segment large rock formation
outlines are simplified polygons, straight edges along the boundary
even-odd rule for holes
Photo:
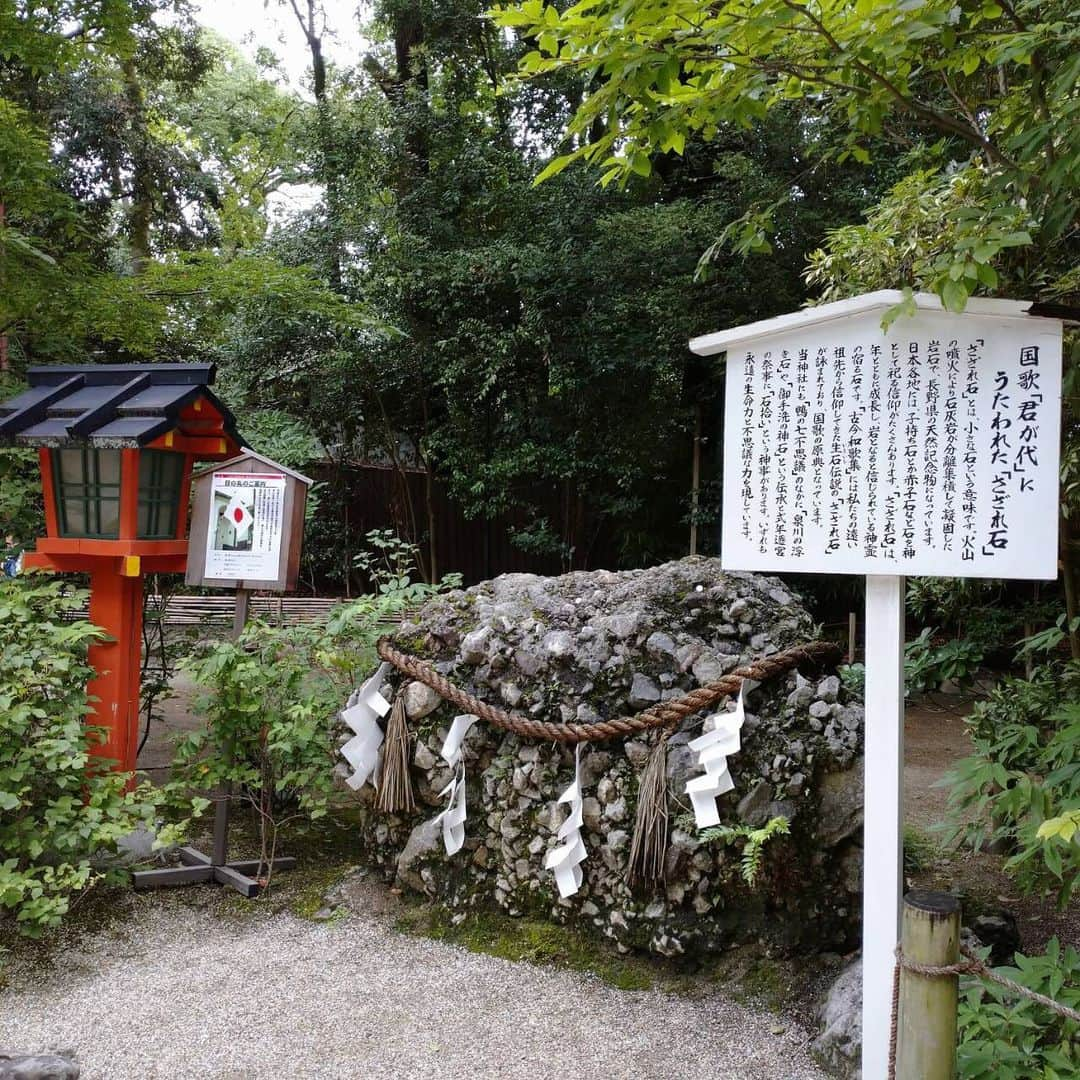
[[[779,815],[789,819],[790,834],[768,840],[758,881],[750,887],[740,875],[742,840],[697,833],[684,787],[697,770],[687,743],[701,731],[703,716],[690,717],[670,740],[667,763],[671,830],[664,886],[634,893],[625,882],[640,775],[650,754],[652,736],[590,744],[583,750],[585,883],[575,896],[561,900],[543,863],[565,811],[554,802],[573,777],[573,748],[526,741],[478,722],[465,739],[468,813],[466,847],[448,859],[432,818],[445,806],[438,794],[452,777],[438,753],[455,712],[425,687],[396,676],[390,682],[404,694],[415,743],[412,771],[420,809],[407,820],[378,814],[370,786],[359,792],[366,855],[405,885],[438,897],[458,912],[493,904],[511,913],[546,913],[555,920],[585,920],[623,947],[642,947],[666,954],[719,948],[755,938],[785,948],[847,948],[856,940],[860,867],[862,709],[847,702],[835,674],[790,672],[750,692],[741,750],[729,763],[737,788],[720,799],[721,818],[726,825],[760,827]],[[513,574],[431,601],[394,635],[399,647],[430,660],[440,672],[485,701],[534,717],[586,723],[636,712],[718,678],[740,664],[814,638],[812,620],[789,589],[774,578],[722,571],[715,560],[689,559],[642,571],[575,573],[555,578]]]

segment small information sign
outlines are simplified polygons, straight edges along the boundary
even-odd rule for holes
[[[195,474],[193,478],[194,496],[186,584],[231,589],[285,591],[295,588],[298,576],[307,492],[312,480],[247,448],[240,456]]]

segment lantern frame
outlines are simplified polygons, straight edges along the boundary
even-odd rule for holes
[[[241,445],[232,414],[208,388],[216,372],[212,364],[93,365],[34,366],[27,371],[28,390],[0,404],[0,444],[39,447],[46,532],[24,556],[24,566],[91,575],[90,620],[108,635],[90,646],[89,659],[97,674],[88,687],[94,706],[89,721],[105,729],[106,739],[91,752],[124,773],[134,774],[137,756],[140,701],[143,577],[146,572],[184,572],[187,562],[187,525],[191,476],[195,460],[222,460],[238,453]]]

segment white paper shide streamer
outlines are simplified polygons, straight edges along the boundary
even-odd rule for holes
[[[697,827],[701,829],[721,824],[716,798],[735,788],[728,766],[728,757],[738,752],[741,746],[741,731],[745,716],[745,696],[748,680],[742,680],[735,711],[713,714],[711,729],[689,743],[689,748],[698,754],[698,764],[705,770],[704,774],[687,781],[686,791],[692,802]]]
[[[580,770],[581,746],[579,742],[575,752],[575,776],[573,782],[558,799],[558,803],[569,803],[570,813],[558,831],[559,846],[548,852],[544,867],[553,871],[560,896],[565,898],[574,894],[580,889],[583,878],[581,863],[585,860],[587,853],[582,839],[581,830],[583,822],[583,802]]]
[[[380,692],[390,667],[385,661],[350,699],[351,703],[341,714],[342,719],[356,734],[341,749],[342,754],[355,771],[346,781],[350,788],[358,791],[375,771],[384,735],[377,721],[389,712],[391,705]]]
[[[448,807],[436,817],[435,822],[442,824],[444,844],[448,856],[456,854],[464,844],[467,810],[464,766],[461,754],[464,738],[479,717],[471,714],[463,714],[454,718],[441,751],[442,756],[455,773],[449,784],[440,792],[440,796],[448,796]]]

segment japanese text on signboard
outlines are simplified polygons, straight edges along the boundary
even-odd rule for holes
[[[1053,578],[1056,566],[1056,521],[1060,395],[1060,338],[1023,325],[1020,320],[995,320],[937,315],[899,321],[887,336],[873,314],[854,325],[818,326],[731,348],[728,354],[723,557],[728,567],[831,572]]]

